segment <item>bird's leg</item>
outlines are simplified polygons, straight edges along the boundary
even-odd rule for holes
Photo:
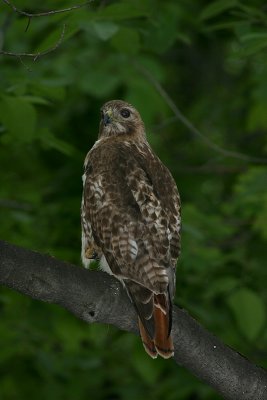
[[[85,253],[85,257],[88,259],[97,259],[99,258],[98,255],[97,247],[93,245],[91,245],[86,249]]]

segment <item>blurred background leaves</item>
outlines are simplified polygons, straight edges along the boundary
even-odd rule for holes
[[[26,57],[21,59],[0,55],[0,229],[0,238],[80,265],[80,206],[82,165],[86,153],[97,138],[100,106],[109,99],[120,98],[132,102],[140,111],[145,122],[150,143],[177,181],[183,204],[183,222],[182,255],[178,266],[176,303],[185,308],[205,326],[228,344],[262,366],[267,367],[266,283],[267,279],[267,162],[255,163],[253,157],[267,159],[266,109],[267,95],[267,8],[262,0],[237,1],[233,0],[203,1],[149,0],[95,1],[85,7],[68,13],[33,19],[26,33],[27,18],[15,14],[4,2],[0,3],[0,48],[5,51],[33,53],[49,49],[57,43],[64,23],[66,27],[63,41],[56,51],[36,60]],[[2,288],[0,295],[0,398],[4,400],[21,400],[37,397],[42,400],[125,399],[148,398],[172,400],[219,399],[214,392],[171,361],[151,360],[147,357],[138,338],[104,325],[87,325],[56,306],[43,304]],[[247,160],[226,156],[211,148],[176,118],[155,86],[153,80],[161,84],[187,118],[212,142],[225,149],[252,157]],[[15,6],[30,13],[70,7],[75,4],[69,0],[47,1],[41,6],[26,0],[16,0]]]

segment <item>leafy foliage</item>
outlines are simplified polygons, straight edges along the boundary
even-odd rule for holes
[[[0,17],[0,37],[3,50],[18,52],[38,52],[54,46],[60,35],[62,24],[66,23],[66,32],[61,46],[53,52],[36,60],[25,58],[19,59],[0,55],[0,139],[1,181],[0,190],[1,238],[79,264],[81,179],[83,159],[97,137],[100,105],[109,99],[121,98],[131,102],[140,110],[146,125],[149,142],[176,178],[183,202],[183,250],[177,273],[177,303],[186,308],[222,340],[266,368],[267,326],[266,320],[267,242],[267,163],[224,156],[186,128],[172,113],[162,95],[153,84],[153,79],[161,84],[182,111],[209,140],[222,148],[267,160],[266,110],[267,64],[266,8],[262,0],[251,1],[223,0],[210,1],[141,0],[103,1],[95,0],[86,7],[67,13],[32,19],[26,34],[27,19],[16,14],[2,2]],[[0,398],[7,400],[34,398],[46,399],[143,399],[149,397],[156,399],[219,399],[214,392],[171,361],[151,360],[145,355],[139,339],[106,326],[89,326],[55,306],[40,303],[3,289],[0,295],[0,333],[1,339],[0,362]],[[39,12],[29,0],[16,0],[16,7],[32,12]],[[40,11],[54,10],[55,1],[47,0]],[[67,0],[56,1],[56,8],[64,8],[73,5]]]

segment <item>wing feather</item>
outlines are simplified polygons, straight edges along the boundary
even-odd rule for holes
[[[169,172],[154,154],[147,143],[141,147],[134,143],[116,142],[107,141],[103,144],[95,147],[88,153],[87,160],[90,164],[90,174],[86,174],[84,185],[84,198],[85,218],[90,221],[93,236],[96,243],[102,250],[113,273],[123,279],[129,279],[138,283],[157,294],[166,292],[167,286],[171,287],[171,298],[174,294],[174,271],[180,247],[180,203],[177,188]]]

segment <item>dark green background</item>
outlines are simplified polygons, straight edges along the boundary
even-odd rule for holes
[[[267,8],[263,0],[237,1],[149,0],[95,1],[85,8],[48,17],[33,18],[26,33],[27,19],[14,13],[6,4],[0,3],[0,44],[3,50],[18,52],[35,52],[48,49],[56,43],[65,22],[66,28],[63,42],[56,51],[36,60],[25,58],[19,59],[0,55],[0,238],[25,247],[51,254],[59,258],[80,265],[80,205],[83,158],[98,136],[99,107],[106,101],[117,98],[129,101],[140,111],[145,122],[150,143],[177,181],[183,204],[182,255],[178,265],[176,303],[185,308],[206,327],[228,344],[262,366],[267,367],[266,291],[267,279],[267,51]],[[105,325],[88,325],[58,307],[35,301],[3,288],[0,295],[0,398],[4,400],[25,400],[29,398],[44,400],[130,399],[220,399],[213,391],[171,360],[152,360],[146,355],[138,338]],[[151,78],[159,82],[186,116],[208,140],[223,148],[253,157],[265,158],[266,164],[227,156],[213,148],[183,125],[175,116],[151,82]],[[65,0],[38,2],[14,0],[15,5],[26,11],[36,12],[68,7],[76,3]]]

